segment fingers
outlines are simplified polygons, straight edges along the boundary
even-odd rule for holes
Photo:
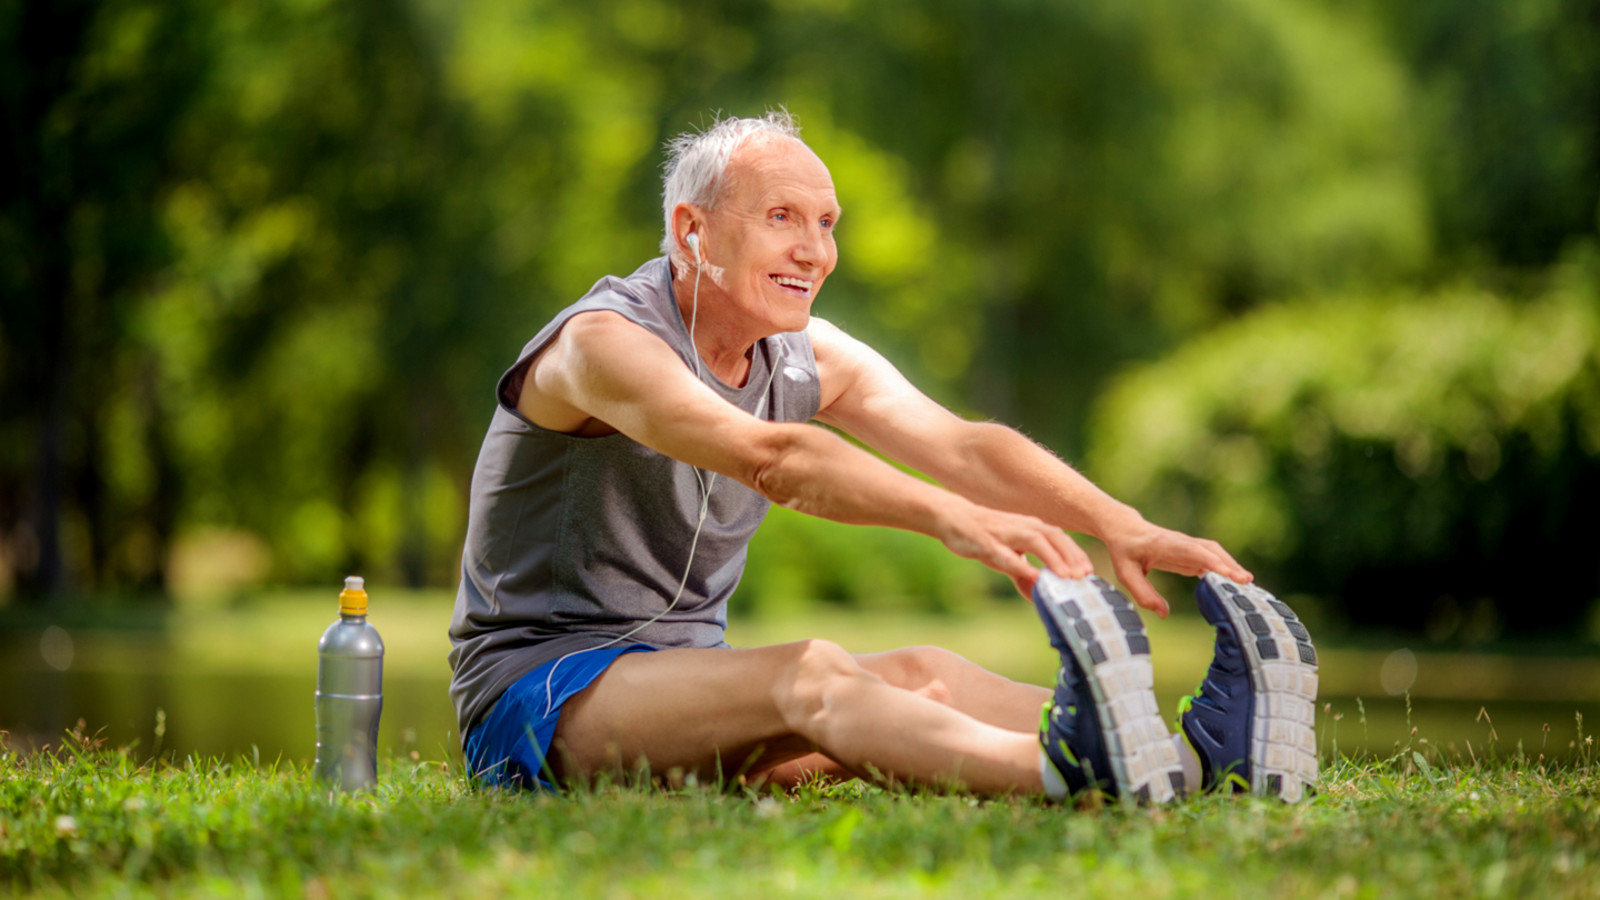
[[[1087,554],[1068,536],[1060,529],[1040,521],[1030,521],[1017,543],[1021,545],[1017,549],[1032,553],[1050,570],[1061,577],[1072,578],[1083,578],[1093,573],[1093,566]]]
[[[1060,529],[1047,526],[1046,534],[1062,557],[1066,566],[1061,569],[1051,568],[1059,574],[1071,578],[1084,578],[1093,573],[1093,564],[1088,555],[1073,539]]]
[[[1027,529],[1002,541],[1010,550],[1020,556],[1024,553],[1030,553],[1042,562],[1043,567],[1061,575],[1066,569],[1066,562],[1058,548],[1044,535],[1031,529]]]
[[[1130,557],[1142,560],[1142,572],[1157,569],[1183,575],[1200,576],[1212,570],[1239,583],[1247,583],[1253,580],[1253,574],[1243,567],[1215,540],[1197,538],[1166,529],[1159,529],[1143,541],[1125,543],[1122,547]]]
[[[1217,560],[1213,564],[1207,566],[1208,570],[1217,572],[1239,583],[1248,583],[1253,581],[1253,574],[1241,565],[1218,543],[1214,541],[1206,540],[1201,542],[1208,545]]]
[[[1061,530],[1033,517],[995,511],[985,511],[968,521],[977,528],[964,536],[954,536],[945,542],[958,554],[975,558],[991,568],[1011,578],[1021,594],[1029,596],[1040,573],[1027,559],[1030,553],[1046,568],[1065,578],[1083,578],[1093,573],[1093,565],[1087,554]]]
[[[1156,568],[1184,575],[1200,576],[1211,570],[1240,583],[1253,581],[1253,575],[1241,565],[1216,541],[1196,538],[1174,531],[1156,528],[1146,533],[1143,537],[1108,545],[1117,577],[1137,604],[1165,618],[1170,608],[1167,602],[1146,578],[1149,571]]]
[[[1034,587],[1038,578],[1026,581],[1014,577],[1011,579],[1019,594],[1025,599],[1031,599]]]
[[[1009,577],[1025,597],[1030,596],[1034,585],[1040,574],[1039,570],[1030,564],[1022,553],[1007,547],[1003,544],[998,544],[993,551],[982,556],[980,560],[993,569]]]
[[[1169,604],[1151,584],[1143,567],[1128,557],[1120,555],[1113,555],[1113,567],[1118,578],[1136,604],[1144,608],[1154,612],[1161,618],[1166,618],[1170,610]]]
[[[1154,567],[1185,574],[1199,576],[1211,570],[1240,583],[1247,583],[1253,580],[1253,574],[1243,567],[1216,541],[1188,538],[1183,545],[1180,558],[1168,563],[1164,558],[1154,561]]]

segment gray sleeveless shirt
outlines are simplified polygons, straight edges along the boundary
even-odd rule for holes
[[[692,371],[695,351],[673,293],[669,263],[664,257],[649,261],[627,278],[606,277],[538,332],[498,383],[496,408],[473,473],[460,585],[450,628],[451,691],[463,740],[510,685],[532,670],[569,653],[605,644],[664,611],[688,568],[683,594],[671,611],[622,642],[677,648],[725,646],[726,604],[743,573],[748,542],[767,512],[769,501],[730,477],[716,477],[691,565],[689,555],[702,493],[695,469],[621,435],[585,439],[540,428],[519,415],[514,402],[531,358],[547,346],[573,316],[601,309],[619,313],[666,343]],[[731,388],[706,370],[702,380],[728,402],[771,421],[805,422],[817,413],[821,399],[815,361],[807,335],[799,331],[766,338],[755,346],[745,387]]]

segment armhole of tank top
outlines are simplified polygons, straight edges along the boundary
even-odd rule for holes
[[[620,431],[596,437],[586,437],[548,429],[533,422],[524,416],[515,404],[508,402],[507,391],[513,378],[526,378],[527,369],[537,356],[549,348],[570,321],[580,315],[595,312],[612,312],[649,333],[653,334],[648,327],[617,310],[606,306],[588,309],[566,310],[549,324],[549,333],[540,341],[530,343],[512,366],[505,371],[496,382],[495,397],[497,408],[512,417],[533,435],[546,436],[584,442],[606,440],[621,435]]]
[[[804,354],[805,370],[810,376],[807,403],[807,414],[797,421],[811,421],[820,412],[821,390],[821,378],[813,347],[806,331],[800,331],[794,342]],[[786,361],[783,365],[790,365]]]

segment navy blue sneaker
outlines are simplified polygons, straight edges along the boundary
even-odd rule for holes
[[[1149,642],[1138,614],[1126,597],[1100,578],[1064,579],[1045,571],[1033,590],[1033,602],[1062,661],[1052,699],[1045,704],[1040,733],[1042,748],[1074,794],[1092,788],[1139,803],[1165,803],[1182,794],[1184,781],[1176,747],[1160,716],[1153,685]]]
[[[1214,659],[1197,693],[1180,701],[1179,726],[1201,761],[1202,789],[1224,788],[1296,802],[1307,792],[1314,792],[1318,769],[1314,725],[1318,659],[1307,630],[1288,606],[1254,584],[1239,584],[1214,573],[1207,573],[1196,590],[1199,610],[1216,629]]]

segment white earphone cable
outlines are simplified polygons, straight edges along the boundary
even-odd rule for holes
[[[595,647],[570,651],[557,659],[550,667],[545,686],[546,704],[544,715],[548,716],[553,708],[552,684],[555,671],[566,658],[577,653],[603,649],[630,638],[641,630],[654,624],[674,609],[681,598],[690,574],[703,524],[708,515],[710,494],[718,474],[714,472],[704,473],[697,467],[691,467],[702,490],[696,524],[692,537],[684,570],[672,599],[664,608],[649,619],[636,625],[630,630]],[[702,268],[697,240],[693,245],[696,252],[696,276],[693,290],[689,328],[689,345],[696,377],[703,382],[704,378],[698,348],[694,340],[697,317],[699,284]],[[762,417],[782,358],[786,353],[781,341],[774,343],[779,353],[769,361],[769,375],[758,401],[754,414],[758,419]]]

